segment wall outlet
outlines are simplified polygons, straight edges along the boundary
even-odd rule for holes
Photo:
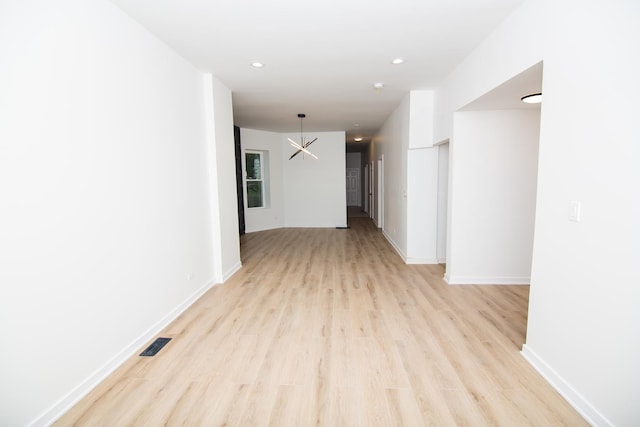
[[[186,277],[188,281],[191,281],[193,278],[193,274],[191,273],[187,273]]]

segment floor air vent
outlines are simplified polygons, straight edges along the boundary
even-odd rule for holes
[[[154,356],[172,339],[170,338],[157,338],[154,342],[141,353],[140,356]]]

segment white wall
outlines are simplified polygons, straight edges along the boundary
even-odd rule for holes
[[[407,186],[407,156],[406,152],[409,145],[409,119],[410,103],[409,96],[406,96],[401,103],[385,122],[373,140],[375,151],[376,161],[384,155],[384,208],[383,233],[390,242],[403,258],[406,258],[406,200],[404,196]]]
[[[430,90],[414,90],[409,93],[410,108],[409,115],[409,148],[413,149],[430,147],[434,144],[433,135],[434,92]]]
[[[420,264],[437,264],[437,202],[438,180],[438,148],[433,146],[433,115],[434,93],[428,90],[421,91],[411,91],[409,95],[410,102],[409,117],[409,147],[406,153],[407,159],[406,173],[407,179],[407,212],[407,224],[406,231],[407,235],[406,262]]]
[[[447,221],[448,191],[449,169],[449,142],[438,145],[438,168],[437,223],[437,258],[439,263],[446,262]]]
[[[437,239],[438,147],[432,148],[433,124],[433,91],[411,91],[385,122],[373,141],[372,150],[374,158],[384,157],[384,226],[383,233],[406,263],[437,263],[436,245]],[[377,187],[372,193],[377,193]]]
[[[216,274],[215,282],[220,283],[224,282],[241,267],[237,199],[237,192],[235,158],[235,147],[231,91],[227,88],[215,77],[207,75],[205,79],[207,126],[207,139],[209,151],[209,166],[211,219],[213,231],[212,238]]]
[[[438,147],[432,148],[410,149],[407,153],[408,158],[407,167],[407,249],[405,262],[413,264],[437,264],[437,208],[438,186],[437,176],[438,172]]]
[[[0,424],[10,426],[45,425],[150,338],[162,326],[208,288],[216,276],[209,202],[206,91],[203,75],[107,1],[3,1],[0,14],[0,228],[0,326],[3,340],[0,355]],[[219,123],[217,114],[215,125],[231,129],[232,123]]]
[[[287,139],[300,140],[300,134],[286,134],[241,128],[241,142],[243,151],[252,149],[269,152],[269,169],[270,203],[268,208],[245,209],[246,232],[251,232],[282,227],[346,227],[345,144],[345,132],[311,132],[306,135],[318,139],[309,147],[310,151],[318,156],[317,160],[307,156],[303,158],[301,153],[289,161],[295,149],[291,147]]]
[[[245,193],[245,214],[246,232],[252,232],[269,229],[280,228],[284,226],[284,205],[283,156],[282,135],[278,133],[241,128],[241,141],[243,157],[243,174],[245,170],[245,163],[244,154],[245,150],[256,150],[268,152],[269,158],[269,174],[267,178],[269,187],[269,203],[267,207],[263,208],[247,208],[246,203],[247,198]],[[246,194],[246,184],[244,190]]]
[[[345,132],[307,132],[305,136],[319,139],[308,148],[311,152],[318,156],[317,160],[309,157],[303,158],[301,153],[293,159],[288,160],[295,149],[288,144],[287,137],[299,142],[300,134],[281,134],[284,188],[284,227],[343,227],[347,225],[346,215],[345,156]]]
[[[640,182],[639,153],[636,124],[640,109],[636,101],[640,93],[637,77],[640,73],[640,26],[640,3],[633,1],[576,1],[528,0],[449,76],[437,94],[436,141],[451,137],[454,111],[539,61],[544,60],[543,91],[536,213],[527,342],[522,354],[595,425],[633,426],[640,418],[640,408],[636,401],[640,383],[638,331],[640,290],[638,286],[640,243],[640,205],[636,183]],[[581,201],[583,218],[578,223],[568,221],[568,201]]]
[[[453,137],[451,144],[452,170],[452,180],[450,188],[451,210],[447,256],[447,268],[445,278],[449,284],[483,283],[504,284],[528,284],[530,280],[535,210],[538,146],[541,113],[537,110],[496,110],[492,111],[473,111],[456,113]]]

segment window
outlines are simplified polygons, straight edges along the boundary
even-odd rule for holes
[[[263,153],[258,151],[247,151],[245,153],[246,181],[247,207],[251,208],[265,207],[265,194],[264,171],[264,164]]]

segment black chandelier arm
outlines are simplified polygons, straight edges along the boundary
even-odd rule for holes
[[[309,146],[318,139],[317,137],[315,138],[311,141],[305,144],[304,147],[305,148],[307,148]]]
[[[289,160],[290,160],[300,153],[301,152],[303,151],[299,149],[296,152],[290,156]]]

